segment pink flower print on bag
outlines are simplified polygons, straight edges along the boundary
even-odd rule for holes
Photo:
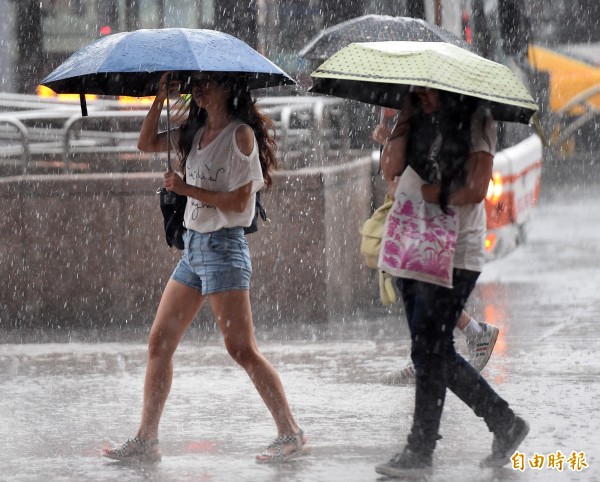
[[[379,262],[380,269],[392,275],[431,283],[451,288],[452,282],[453,261],[457,235],[457,226],[456,213],[450,207],[446,215],[437,205],[425,203],[420,195],[420,187],[409,192],[396,192],[396,199],[387,217]]]
[[[415,215],[413,204],[410,200],[406,200],[408,201],[400,208],[400,215],[405,216],[409,218],[416,216]]]

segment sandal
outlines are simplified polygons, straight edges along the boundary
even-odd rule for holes
[[[294,435],[285,435],[275,438],[265,451],[256,456],[256,463],[281,463],[302,454],[304,446],[307,442],[307,438],[301,428],[298,433]],[[290,444],[295,444],[291,451],[284,451],[284,446],[289,445]]]
[[[115,447],[111,448],[104,448],[103,451],[102,456],[116,460],[133,460],[156,461],[161,461],[161,453],[158,439],[150,440],[142,439],[138,437],[134,437]]]

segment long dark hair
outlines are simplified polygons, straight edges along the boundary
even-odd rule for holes
[[[441,180],[440,193],[440,207],[446,212],[450,193],[466,183],[466,167],[468,158],[472,149],[471,130],[471,119],[478,107],[479,101],[475,98],[439,90],[440,109],[433,116],[425,114],[422,110],[421,105],[416,94],[411,94],[412,114],[410,121],[410,127],[435,122],[442,137],[442,143],[437,158],[437,163]],[[409,155],[414,151],[418,133],[409,134],[409,143],[407,147]],[[433,137],[427,140],[429,147],[435,138]],[[430,183],[436,181],[430,179]]]
[[[230,94],[227,101],[227,110],[232,119],[236,119],[251,127],[256,138],[263,178],[267,189],[272,185],[271,173],[278,168],[278,161],[276,155],[276,144],[274,139],[275,127],[271,119],[260,111],[251,95],[243,78],[236,78],[232,76],[211,74],[211,78],[227,88]],[[198,130],[206,124],[207,114],[206,110],[199,108],[191,96],[186,96],[177,105],[176,119],[183,119],[187,111],[187,118],[180,123],[180,135],[177,150],[179,165],[181,172],[185,172],[186,161],[192,147],[193,140]]]

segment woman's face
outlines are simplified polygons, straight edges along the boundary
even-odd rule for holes
[[[439,92],[437,89],[433,89],[425,87],[415,87],[414,92],[417,96],[421,104],[423,112],[427,114],[431,114],[439,110],[440,106]]]
[[[192,79],[192,85],[191,94],[198,107],[206,109],[208,107],[212,105],[219,105],[225,102],[229,94],[225,87],[213,78],[205,73],[197,73]]]

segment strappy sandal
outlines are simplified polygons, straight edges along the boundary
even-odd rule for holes
[[[304,446],[307,442],[307,438],[301,428],[298,433],[294,435],[285,435],[275,438],[265,451],[256,456],[256,463],[281,463],[298,456],[302,454]],[[284,451],[284,447],[290,444],[295,444],[292,450],[288,452]]]
[[[161,453],[158,439],[150,440],[142,439],[138,437],[134,437],[113,448],[105,448],[103,451],[102,456],[116,460],[120,460],[161,461]]]

